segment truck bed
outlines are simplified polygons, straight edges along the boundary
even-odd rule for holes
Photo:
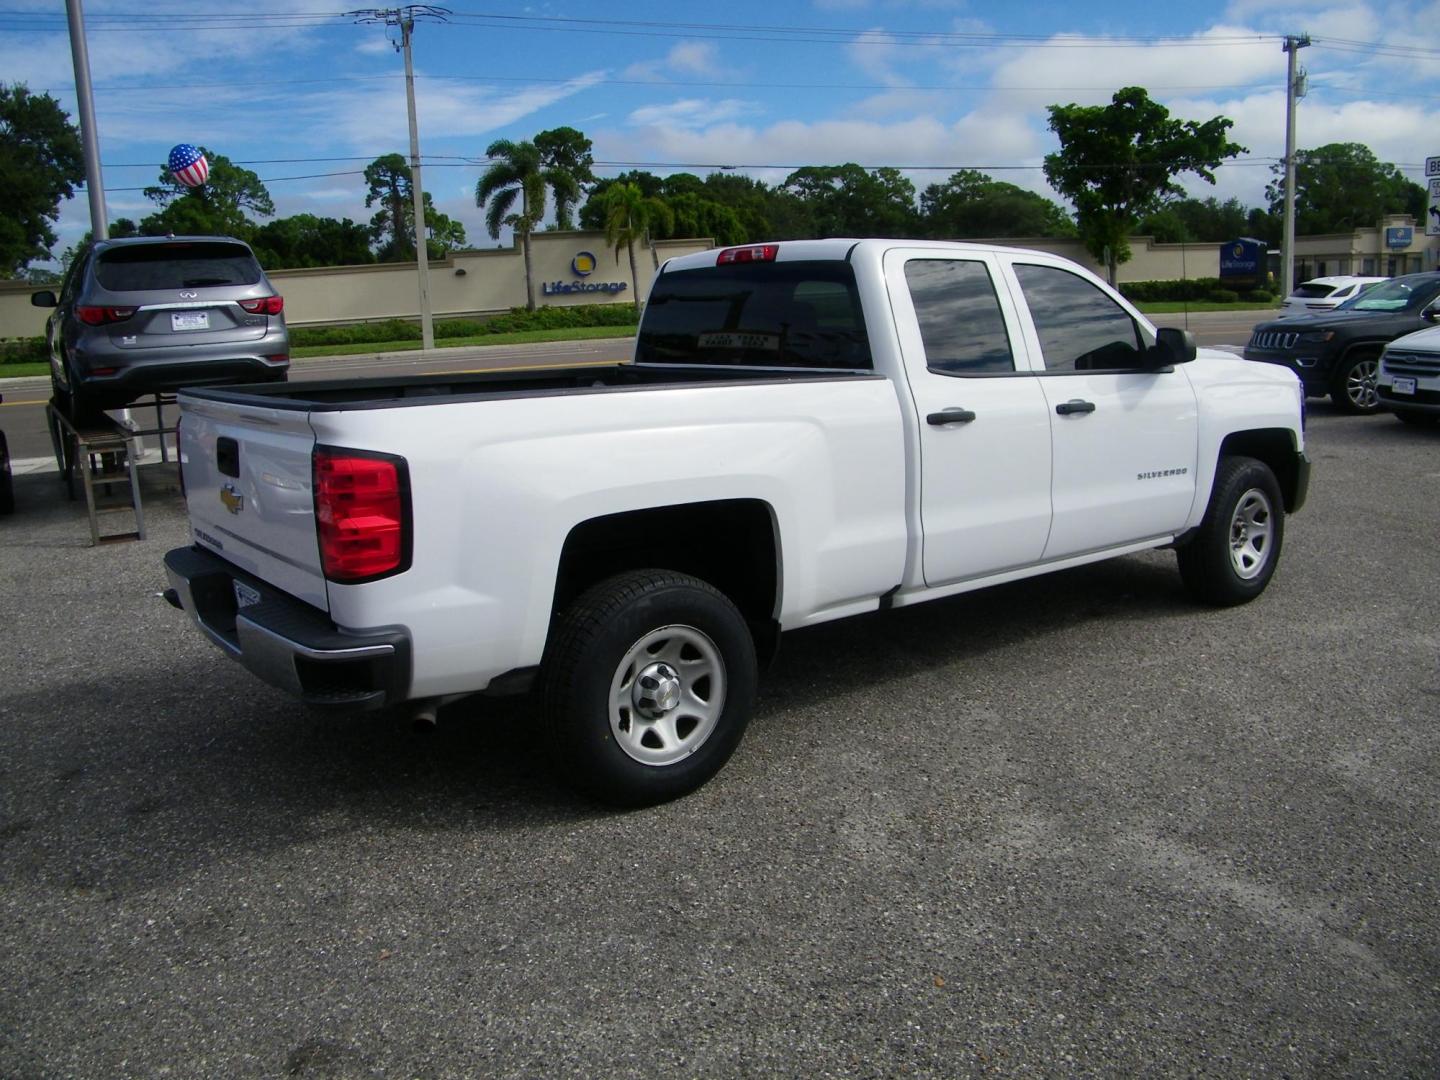
[[[786,383],[834,379],[883,378],[873,371],[821,368],[812,369],[636,364],[622,364],[476,373],[391,376],[363,379],[340,379],[185,389],[182,393],[189,398],[274,409],[316,412],[395,407],[417,404],[422,399],[439,402],[685,386],[726,385],[745,383]]]

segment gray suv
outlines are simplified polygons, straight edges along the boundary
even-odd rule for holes
[[[45,326],[56,405],[73,416],[125,406],[146,395],[192,385],[286,380],[289,367],[289,346],[281,296],[273,289],[248,245],[225,236],[131,238],[93,242],[75,258],[58,294],[47,290],[31,295],[34,306],[56,308]]]

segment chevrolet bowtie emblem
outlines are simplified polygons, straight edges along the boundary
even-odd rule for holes
[[[238,515],[244,508],[244,496],[231,484],[226,484],[220,491],[220,499],[227,509],[233,515]]]

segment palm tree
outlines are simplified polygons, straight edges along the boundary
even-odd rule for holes
[[[492,163],[476,184],[476,207],[488,206],[486,224],[491,238],[498,239],[502,225],[510,225],[521,240],[523,252],[528,310],[535,310],[530,235],[544,217],[548,170],[542,169],[540,152],[533,142],[501,139],[494,142],[485,150]],[[518,196],[520,203],[519,213],[511,213]]]
[[[637,311],[641,305],[639,283],[634,250],[635,241],[639,239],[648,243],[657,269],[658,258],[651,235],[653,226],[660,226],[668,230],[673,227],[673,216],[668,206],[659,198],[645,196],[639,185],[629,182],[610,184],[604,195],[604,212],[606,241],[608,245],[614,245],[617,263],[622,247],[628,249],[632,283],[635,287],[634,301]]]

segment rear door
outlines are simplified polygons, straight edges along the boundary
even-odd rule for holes
[[[249,406],[195,398],[181,393],[180,445],[188,511],[196,543],[244,570],[314,606],[329,610],[315,524],[312,489],[312,452],[316,441],[306,411]]]
[[[1139,356],[1153,341],[1149,330],[1102,288],[1068,263],[1018,255],[1004,257],[1022,299],[1021,314],[1029,350],[1044,367],[1035,380],[1045,395],[1053,438],[1053,521],[1043,557],[1048,561],[1176,533],[1183,528],[1194,500],[1199,412],[1194,392],[1183,367],[1142,371]]]
[[[924,579],[931,587],[1039,562],[1045,547],[1051,520],[1051,434],[1045,394],[1030,371],[1016,309],[1000,278],[996,256],[982,252],[954,255],[932,249],[897,249],[886,252],[884,267],[907,377],[918,419],[921,465],[920,489]]]

